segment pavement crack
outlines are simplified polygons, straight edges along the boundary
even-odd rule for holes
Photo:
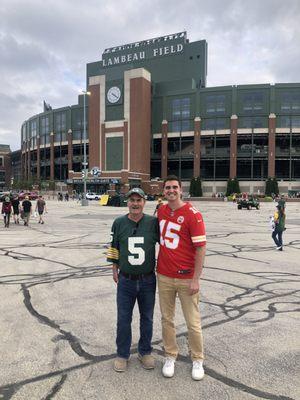
[[[48,395],[41,400],[49,400],[53,399],[56,394],[60,391],[63,385],[67,378],[67,374],[62,374],[61,378],[52,388],[52,389]]]

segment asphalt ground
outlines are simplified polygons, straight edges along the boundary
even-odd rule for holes
[[[186,328],[179,303],[176,314],[176,322],[180,356],[176,364],[175,376],[169,380],[160,375],[163,358],[158,300],[155,309],[153,344],[157,367],[151,371],[144,370],[137,358],[137,348],[139,324],[137,308],[134,312],[132,354],[126,373],[113,372],[112,365],[115,354],[116,306],[116,287],[112,279],[112,271],[105,258],[106,248],[113,218],[127,212],[126,208],[101,207],[94,201],[86,208],[75,202],[48,201],[48,213],[45,217],[45,224],[41,225],[33,218],[29,227],[12,224],[9,230],[0,225],[0,288],[1,298],[0,331],[0,399],[27,400],[70,399],[133,400],[142,398],[171,400],[194,399],[214,400],[233,399],[270,399],[275,400],[300,399],[300,317],[299,281],[300,275],[300,203],[287,203],[287,229],[284,235],[284,252],[276,251],[269,226],[269,217],[275,209],[274,203],[262,203],[260,210],[238,210],[233,203],[209,202],[194,203],[203,214],[207,229],[207,255],[201,283],[201,303],[200,308],[205,346],[205,378],[199,382],[191,380],[191,363],[188,353]],[[155,202],[148,202],[144,211],[153,214]]]

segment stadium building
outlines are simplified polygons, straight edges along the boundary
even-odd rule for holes
[[[33,116],[23,123],[21,137],[23,179],[66,182],[72,189],[83,190],[84,132],[86,127],[86,148],[88,163],[87,189],[101,193],[116,189],[126,192],[130,187],[140,186],[150,193],[159,193],[159,179],[173,173],[182,178],[186,192],[192,176],[201,177],[204,195],[225,191],[227,179],[237,177],[242,191],[264,193],[266,177],[277,177],[281,193],[300,189],[300,83],[242,85],[218,87],[206,87],[207,69],[207,42],[203,40],[190,43],[185,32],[106,49],[102,55],[102,60],[87,64],[86,94],[79,95],[78,104],[54,110],[44,102],[44,113]]]
[[[5,144],[0,144],[0,192],[1,192],[10,186],[11,182],[11,156],[10,158],[11,153],[10,146]]]

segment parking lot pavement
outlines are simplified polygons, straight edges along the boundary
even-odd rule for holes
[[[97,202],[90,203],[89,207],[81,207],[77,202],[60,203],[48,200],[48,213],[45,217],[45,224],[41,225],[33,218],[29,227],[13,224],[8,230],[0,225],[0,280],[1,302],[0,325],[0,399],[70,399],[133,400],[142,398],[171,400],[194,399],[216,400],[231,399],[266,399],[279,400],[300,398],[299,379],[300,321],[299,317],[300,235],[300,203],[287,203],[287,229],[284,235],[284,252],[276,251],[269,228],[269,217],[274,210],[274,203],[262,203],[260,210],[237,210],[235,203],[205,202],[194,203],[203,214],[207,229],[208,247],[201,287],[201,313],[206,355],[205,366],[206,376],[202,382],[192,381],[186,329],[180,307],[177,308],[176,322],[180,355],[176,365],[175,378],[167,379],[161,376],[162,350],[159,307],[156,303],[153,342],[158,367],[151,371],[144,370],[137,359],[137,347],[139,323],[137,310],[134,314],[132,354],[127,372],[120,374],[112,371],[112,362],[115,356],[115,330],[116,324],[115,285],[112,279],[111,267],[106,263],[105,256],[112,221],[116,216],[126,213],[126,208],[100,207]],[[155,202],[146,204],[146,212],[153,213]]]

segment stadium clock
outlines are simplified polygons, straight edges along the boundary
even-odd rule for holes
[[[107,99],[109,103],[113,104],[117,103],[120,99],[121,95],[121,91],[119,87],[115,86],[114,86],[110,88],[107,93]]]

